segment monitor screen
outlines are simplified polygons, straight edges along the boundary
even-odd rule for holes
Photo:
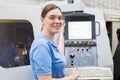
[[[68,39],[92,39],[92,22],[90,21],[72,21],[68,22]]]

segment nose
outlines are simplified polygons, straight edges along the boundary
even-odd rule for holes
[[[55,19],[56,24],[57,23],[60,23],[62,21],[59,19]]]

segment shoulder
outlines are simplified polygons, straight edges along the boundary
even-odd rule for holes
[[[45,36],[41,33],[33,40],[32,46],[39,46],[37,45],[47,46],[47,45],[49,42]]]
[[[51,50],[50,45],[50,41],[46,38],[47,37],[42,34],[41,34],[37,36],[32,43],[30,50],[30,53],[33,53],[37,51],[42,53],[43,52],[48,51],[46,52],[50,52],[50,48]]]

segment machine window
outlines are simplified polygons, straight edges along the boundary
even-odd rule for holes
[[[1,66],[5,68],[16,67],[28,65],[30,64],[29,57],[29,52],[31,45],[32,42],[34,38],[32,25],[31,24],[29,21],[23,20],[0,20],[0,66]]]

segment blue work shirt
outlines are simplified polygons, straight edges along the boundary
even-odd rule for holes
[[[52,76],[52,78],[61,78],[65,76],[64,70],[65,68],[65,56],[63,54],[59,49],[56,44],[51,41],[50,40],[49,38],[42,33],[39,33],[41,34],[37,37],[36,38],[33,42],[30,50],[30,64],[31,64],[34,75],[34,80],[38,80],[37,76],[38,77],[40,75],[44,75],[51,74]]]

